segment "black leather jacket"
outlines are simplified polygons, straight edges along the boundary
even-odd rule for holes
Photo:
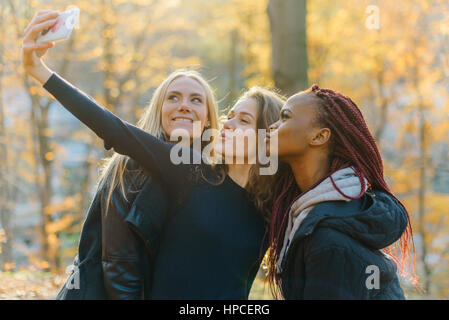
[[[162,185],[157,179],[149,177],[140,193],[127,193],[128,203],[117,189],[113,192],[109,206],[106,213],[106,192],[101,196],[102,265],[105,289],[109,299],[144,299],[150,296],[152,270],[151,266],[157,251],[159,236],[165,220],[167,209],[167,198]]]
[[[105,209],[107,194],[102,190],[98,189],[90,205],[81,233],[78,249],[78,253],[73,262],[71,273],[57,295],[56,300],[130,299],[150,298],[152,275],[152,263],[159,246],[160,237],[167,215],[168,210],[166,192],[157,178],[150,177],[138,194],[128,196],[129,202],[125,201],[120,192],[115,191],[112,196],[112,200],[107,213]]]

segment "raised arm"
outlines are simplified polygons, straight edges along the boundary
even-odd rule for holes
[[[50,93],[70,112],[82,122],[96,133],[100,138],[104,140],[104,145],[107,150],[112,148],[118,153],[129,156],[152,173],[160,175],[162,180],[171,184],[180,180],[187,172],[187,166],[173,164],[170,158],[170,150],[174,145],[163,141],[119,118],[108,110],[97,103],[94,99],[72,85],[54,72],[43,87]]]
[[[75,87],[48,68],[42,60],[43,56],[49,48],[53,47],[53,43],[36,43],[36,38],[40,32],[56,23],[59,12],[52,10],[40,10],[25,29],[21,52],[23,68],[27,73],[43,85],[46,90],[50,93],[69,111],[96,133],[103,140],[106,149],[114,148],[116,152],[131,157],[153,174],[160,175],[161,181],[174,185],[179,184],[179,180],[188,173],[188,167],[184,165],[174,165],[170,159],[170,151],[173,145],[162,141],[142,130],[122,120],[100,105],[92,98]]]

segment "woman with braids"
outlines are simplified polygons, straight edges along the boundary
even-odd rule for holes
[[[95,233],[87,237],[93,241],[115,243],[115,252],[103,266],[106,290],[109,298],[138,298],[142,296],[139,290],[139,277],[122,277],[133,268],[146,268],[149,264],[123,263],[128,253],[137,242],[123,243],[128,240],[114,228],[120,224],[123,228],[123,217],[111,217],[110,204],[126,207],[126,202],[114,197],[113,191],[123,192],[123,198],[140,187],[139,179],[131,179],[128,185],[113,183],[117,173],[125,170],[123,160],[131,157],[137,164],[137,178],[145,172],[160,183],[151,186],[147,194],[154,194],[155,188],[162,189],[158,194],[168,199],[155,199],[139,202],[140,194],[133,200],[148,208],[151,213],[165,214],[161,208],[167,206],[167,219],[162,228],[149,229],[144,211],[131,211],[132,221],[130,228],[144,239],[159,236],[157,252],[151,264],[151,287],[145,297],[153,299],[247,299],[265,249],[264,237],[268,218],[273,204],[271,189],[279,181],[282,168],[276,175],[260,176],[259,169],[263,164],[253,164],[248,161],[257,151],[254,144],[243,150],[237,149],[235,155],[244,162],[212,166],[203,161],[202,157],[187,146],[175,149],[180,145],[168,142],[168,136],[175,136],[174,129],[184,128],[191,144],[204,141],[203,127],[214,127],[213,111],[206,103],[206,89],[197,78],[184,74],[179,77],[169,77],[158,90],[156,102],[143,118],[158,127],[156,131],[152,126],[134,126],[120,119],[47,67],[41,58],[53,44],[38,44],[34,41],[39,32],[55,24],[58,11],[40,11],[26,29],[22,49],[22,63],[26,72],[34,78],[70,112],[102,138],[106,149],[114,148],[117,154],[110,162],[103,177],[106,203],[101,208],[107,211],[100,219],[110,217],[114,226],[104,231],[110,234],[95,237]],[[277,93],[254,87],[242,96],[229,113],[218,142],[218,149],[224,158],[230,158],[227,145],[235,146],[234,132],[255,132],[259,129],[267,129],[269,124],[277,120],[284,101]],[[173,164],[172,156],[183,152],[190,155],[189,163]],[[112,259],[122,254],[120,266]],[[199,135],[195,134],[194,123],[199,124]],[[130,183],[137,180],[137,188]]]
[[[384,179],[382,160],[374,140],[359,109],[351,99],[337,92],[315,86],[290,97],[281,111],[280,120],[270,126],[267,141],[276,133],[278,137],[278,158],[289,164],[294,176],[287,178],[276,202],[270,225],[269,278],[272,290],[276,296],[282,295],[285,299],[405,299],[397,277],[397,264],[401,265],[402,272],[409,257],[408,251],[412,233],[407,211],[391,192]]]

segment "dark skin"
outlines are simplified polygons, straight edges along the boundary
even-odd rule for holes
[[[318,182],[326,176],[329,170],[329,143],[331,135],[331,129],[321,126],[317,121],[317,97],[312,93],[307,92],[296,94],[289,98],[281,111],[280,120],[270,126],[270,134],[278,133],[278,156],[280,160],[289,164],[294,174],[296,182],[301,191],[305,192],[309,190]]]

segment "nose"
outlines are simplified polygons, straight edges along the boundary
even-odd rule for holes
[[[278,121],[274,123],[269,126],[268,131],[272,131],[276,130],[279,126],[279,121]]]
[[[186,101],[182,101],[182,103],[180,105],[178,110],[185,113],[189,113],[191,112],[191,108],[187,102]]]
[[[223,129],[227,130],[231,130],[232,128],[232,119],[228,119],[230,120],[226,120],[223,125]]]

